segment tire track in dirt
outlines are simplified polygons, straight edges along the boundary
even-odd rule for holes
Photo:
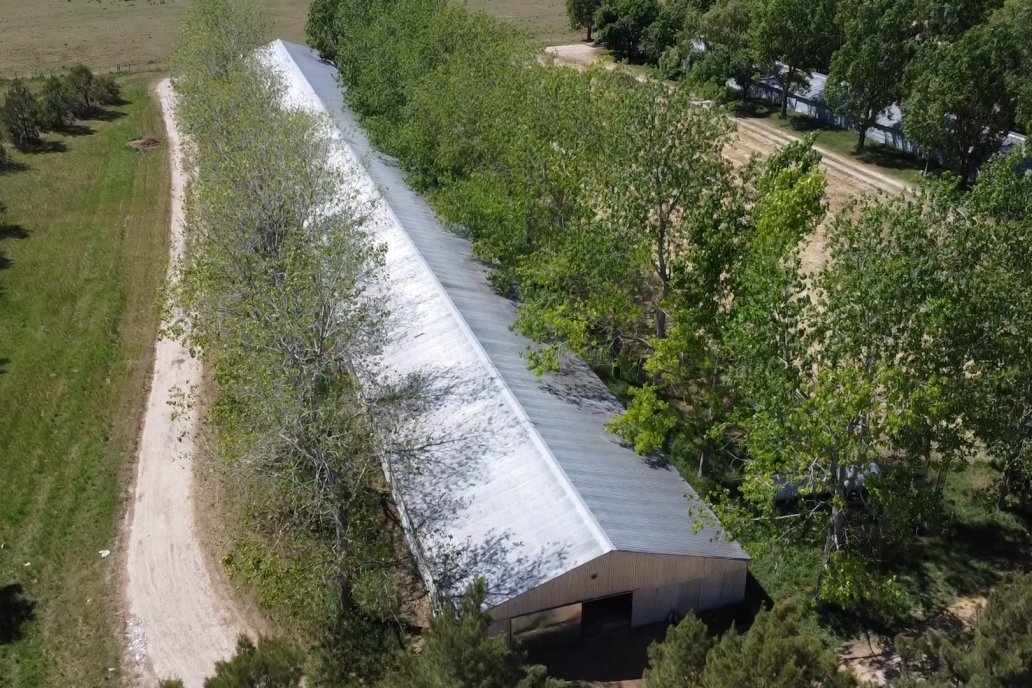
[[[824,229],[828,221],[851,200],[863,194],[894,194],[904,192],[911,188],[906,183],[823,148],[815,144],[815,149],[822,154],[822,164],[826,173],[826,197],[828,212],[826,219],[809,240],[802,254],[803,271],[812,271],[821,265],[826,258]],[[743,166],[754,153],[764,159],[778,148],[801,138],[762,120],[736,117],[730,117],[738,128],[724,154],[737,166]],[[601,48],[583,43],[547,47],[545,55],[557,64],[583,69],[598,63],[605,53]],[[620,66],[610,62],[605,64],[607,69],[615,69]],[[636,73],[636,78],[646,78]]]
[[[238,634],[251,630],[229,596],[218,572],[209,568],[195,516],[194,436],[199,420],[196,408],[183,411],[172,406],[183,393],[189,393],[201,383],[201,366],[178,341],[162,338],[156,342],[154,368],[139,446],[136,482],[128,521],[126,594],[129,617],[126,630],[129,654],[137,674],[152,685],[159,678],[180,678],[188,688],[200,688],[217,661],[232,656]],[[166,125],[172,176],[172,209],[169,271],[183,252],[183,202],[185,187],[181,142],[174,118],[174,96],[168,78],[156,87]]]

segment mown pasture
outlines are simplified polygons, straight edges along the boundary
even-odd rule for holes
[[[118,534],[151,367],[158,322],[158,291],[165,275],[169,215],[169,174],[160,109],[149,91],[155,75],[135,75],[121,81],[124,103],[59,135],[45,134],[42,150],[25,155],[9,149],[10,162],[0,174],[0,200],[8,211],[0,217],[0,406],[0,570],[0,686],[97,686],[118,682],[123,651]],[[155,151],[137,151],[126,144],[139,137],[154,137],[162,143]]]

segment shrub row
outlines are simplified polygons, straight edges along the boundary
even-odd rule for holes
[[[41,131],[63,131],[76,119],[87,119],[100,113],[103,106],[115,105],[121,103],[121,93],[119,85],[111,75],[96,76],[84,65],[76,65],[63,77],[50,77],[44,82],[38,95],[23,81],[15,80],[10,84],[0,111],[0,120],[9,139],[20,150],[32,149],[40,144]]]

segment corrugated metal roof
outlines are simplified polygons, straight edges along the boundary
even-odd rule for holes
[[[606,431],[604,425],[620,407],[597,376],[580,360],[565,361],[561,374],[534,375],[521,355],[532,342],[510,330],[515,317],[513,304],[490,288],[486,269],[473,257],[469,242],[444,228],[424,199],[409,187],[395,161],[375,151],[344,101],[334,68],[305,46],[278,41],[270,47],[271,62],[287,75],[288,97],[296,103],[330,113],[356,167],[360,163],[365,172],[352,177],[365,194],[381,196],[386,205],[374,212],[376,238],[387,244],[387,284],[398,337],[384,350],[385,361],[400,373],[428,371],[453,387],[426,421],[440,436],[459,439],[432,454],[423,471],[402,487],[403,499],[416,520],[436,515],[440,528],[420,534],[418,546],[432,559],[451,547],[451,556],[466,556],[468,572],[487,575],[491,603],[496,604],[612,550],[741,559],[749,556],[720,529],[712,513],[673,468],[643,460]],[[461,576],[444,587],[463,585]]]

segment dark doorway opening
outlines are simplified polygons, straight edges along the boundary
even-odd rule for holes
[[[588,638],[612,631],[630,628],[632,615],[632,592],[619,595],[598,599],[583,603],[581,623],[582,637]]]

